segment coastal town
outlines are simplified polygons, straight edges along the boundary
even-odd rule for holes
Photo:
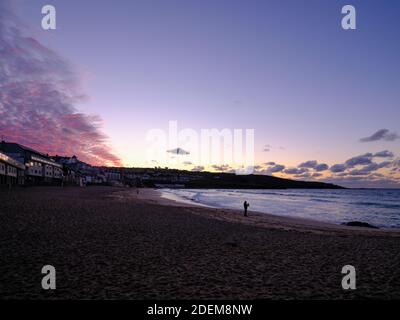
[[[77,156],[51,156],[21,144],[2,141],[0,145],[0,186],[11,188],[15,186],[88,186],[97,185],[121,187],[134,187],[139,188],[143,187],[158,188],[194,188],[247,189],[251,188],[256,189],[316,188],[323,189],[334,189],[342,187],[332,184],[314,181],[300,181],[259,174],[243,175],[236,175],[236,173],[181,170],[165,167],[144,168],[130,167],[116,167],[94,166],[79,160]]]
[[[140,187],[144,186],[161,187],[184,187],[186,182],[195,179],[201,178],[198,174],[194,173],[187,174],[179,173],[179,170],[171,170],[167,168],[126,168],[104,167],[96,167],[79,160],[75,155],[70,157],[57,155],[50,156],[41,152],[20,144],[3,141],[0,144],[0,184],[1,186],[10,188],[14,186],[73,186],[104,185],[124,187]]]

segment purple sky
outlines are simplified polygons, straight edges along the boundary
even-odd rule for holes
[[[48,98],[51,88],[41,86],[41,95],[37,94],[37,87],[28,92],[36,95],[29,105],[21,104],[25,114],[36,105],[47,105],[39,115],[50,114],[48,126],[60,128],[54,135],[66,126],[75,130],[62,150],[57,149],[58,139],[52,141],[51,150],[72,151],[79,139],[78,156],[97,162],[118,163],[118,158],[125,166],[150,166],[144,154],[146,133],[153,128],[167,129],[169,120],[177,120],[179,128],[230,128],[255,129],[256,164],[259,172],[300,179],[320,179],[350,186],[396,187],[400,178],[400,141],[396,134],[399,130],[400,72],[400,3],[396,1],[350,1],[357,8],[357,31],[345,31],[340,27],[341,9],[349,1],[287,1],[222,0],[216,1],[169,1],[20,0],[13,2],[12,9],[20,19],[16,27],[55,52],[41,61],[49,67],[34,71],[21,67],[8,77],[19,79],[20,92],[15,90],[13,81],[8,81],[9,95],[24,94],[29,101],[29,93],[22,89],[30,83],[23,74],[35,75],[29,80],[58,81],[57,90],[67,91],[68,98],[61,96]],[[31,133],[20,131],[26,119],[18,119],[18,104],[15,117],[0,122],[3,135],[26,143]],[[57,31],[41,30],[41,7],[51,3],[57,8]],[[37,123],[35,133],[45,140],[47,132],[45,123],[39,128]],[[24,52],[25,62],[38,63],[33,59],[38,52]],[[198,164],[183,165],[191,160],[189,156],[182,156],[180,167],[190,169]],[[14,64],[19,63],[4,52],[1,57]],[[0,51],[6,36],[4,27],[0,39]],[[19,46],[26,46],[26,39],[21,36],[20,42]],[[0,94],[4,106],[8,94]],[[63,105],[61,110],[50,103]],[[371,139],[360,140],[376,133]]]

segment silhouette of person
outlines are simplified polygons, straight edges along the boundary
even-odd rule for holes
[[[248,216],[247,212],[248,208],[250,205],[246,200],[243,204],[244,208],[244,216],[247,217]]]

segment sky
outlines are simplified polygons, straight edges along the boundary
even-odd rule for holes
[[[179,142],[159,151],[167,157],[149,159],[147,133],[155,128],[168,131],[169,121],[176,121],[179,129],[189,128],[199,132],[203,129],[254,129],[254,152],[256,173],[306,180],[321,180],[352,187],[400,187],[400,107],[400,2],[396,1],[253,0],[152,0],[148,1],[2,0],[0,6],[0,133],[3,138],[26,144],[52,154],[75,154],[89,163],[140,167],[165,166],[191,170],[233,171],[234,163],[198,163],[189,149]],[[57,10],[57,30],[42,30],[42,6],[52,4]],[[342,6],[352,4],[357,12],[357,30],[341,29]]]

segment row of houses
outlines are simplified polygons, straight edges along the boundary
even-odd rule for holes
[[[2,141],[0,144],[0,185],[6,186],[19,185],[81,185],[79,186],[104,184],[118,186],[131,185],[138,186],[137,177],[129,175],[125,176],[123,168],[95,167],[81,161],[75,156],[70,157],[60,156],[50,156],[20,144]]]
[[[20,184],[24,182],[25,168],[23,164],[4,154],[0,152],[0,185],[9,185]]]
[[[21,185],[54,184],[61,184],[63,177],[63,166],[57,163],[49,157],[49,156],[32,149],[16,143],[10,143],[3,141],[0,144],[0,185]]]
[[[19,185],[81,185],[79,186],[104,184],[116,186],[151,186],[155,187],[168,186],[177,186],[181,187],[190,181],[202,179],[202,176],[197,173],[164,168],[123,168],[95,167],[81,161],[75,156],[70,157],[62,156],[50,156],[20,144],[2,141],[0,144],[0,185],[6,186]]]

